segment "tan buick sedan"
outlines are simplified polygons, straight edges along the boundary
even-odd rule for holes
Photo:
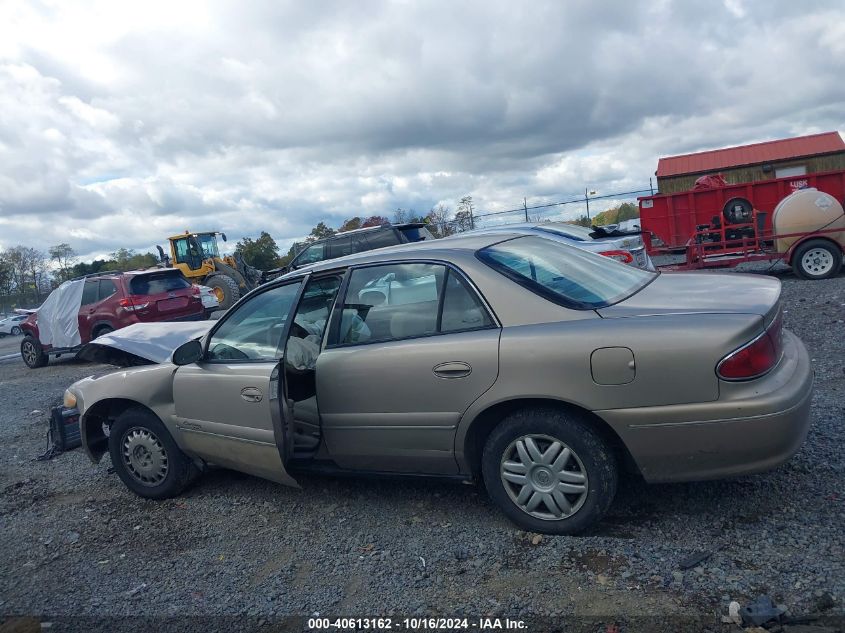
[[[65,394],[65,406],[78,408],[84,447],[95,462],[108,451],[117,474],[134,493],[156,500],[178,494],[210,465],[226,467],[296,486],[292,475],[318,471],[418,474],[480,480],[501,510],[524,530],[573,534],[600,519],[612,502],[620,477],[640,475],[650,482],[693,481],[762,471],[782,464],[799,448],[807,432],[813,376],[805,346],[781,325],[779,282],[766,277],[731,274],[659,274],[635,268],[540,237],[498,233],[387,248],[322,263],[267,284],[245,296],[216,323],[138,325],[97,340],[87,354],[138,366],[74,383]]]

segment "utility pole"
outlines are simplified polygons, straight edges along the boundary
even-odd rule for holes
[[[527,205],[527,199],[528,198],[524,197],[523,206],[524,207],[525,221],[527,222],[529,221]]]
[[[590,218],[589,197],[588,192],[588,188],[585,188],[585,193],[586,211],[588,220],[592,218]]]

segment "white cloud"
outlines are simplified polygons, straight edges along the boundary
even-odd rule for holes
[[[838,2],[819,2],[810,7],[785,1],[726,0],[722,5],[657,0],[642,3],[538,2],[522,5],[502,0],[482,3],[374,2],[91,2],[37,3],[9,0],[0,5],[0,248],[20,243],[42,247],[68,240],[82,255],[103,254],[122,246],[145,250],[184,229],[222,229],[234,240],[267,230],[282,243],[303,235],[320,219],[336,226],[350,215],[390,214],[397,206],[423,212],[439,202],[454,206],[462,195],[473,194],[478,210],[501,210],[559,200],[589,188],[604,193],[646,187],[659,156],[817,131],[845,128],[845,11]]]

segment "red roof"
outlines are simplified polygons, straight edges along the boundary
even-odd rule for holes
[[[845,151],[845,143],[836,131],[805,136],[708,151],[659,159],[656,175],[662,177],[717,171],[723,169],[740,166],[770,162],[822,154]]]

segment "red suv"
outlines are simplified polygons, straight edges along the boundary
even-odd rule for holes
[[[78,316],[78,323],[80,343],[71,347],[58,347],[42,342],[39,336],[37,312],[30,315],[21,325],[25,337],[21,344],[21,354],[24,361],[30,368],[42,367],[48,363],[49,355],[60,356],[64,353],[74,353],[83,345],[102,335],[138,322],[198,320],[206,318],[198,286],[194,286],[176,269],[148,271],[110,272],[86,276]]]

